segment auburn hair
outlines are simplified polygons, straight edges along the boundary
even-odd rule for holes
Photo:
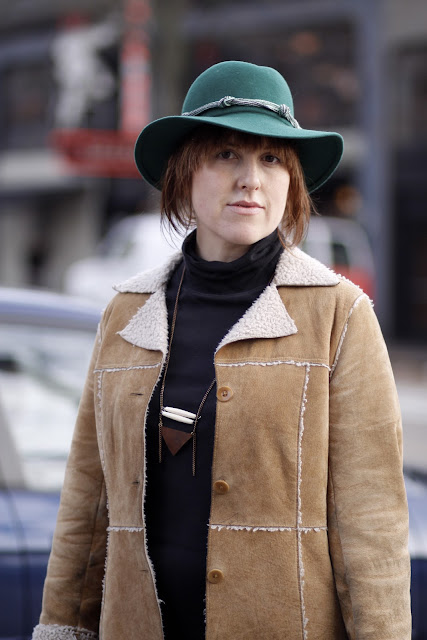
[[[288,247],[296,246],[304,239],[313,205],[306,186],[303,170],[295,147],[290,141],[245,133],[209,125],[202,125],[185,138],[171,155],[162,181],[161,204],[162,223],[167,221],[174,230],[188,229],[195,223],[192,204],[192,177],[207,158],[223,149],[224,145],[234,144],[252,149],[257,149],[266,147],[280,159],[289,172],[290,180],[286,205],[282,220],[279,226],[279,235],[283,244]]]

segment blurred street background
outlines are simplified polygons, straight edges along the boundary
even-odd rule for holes
[[[128,255],[136,235],[134,222],[159,210],[158,193],[139,178],[133,162],[133,144],[141,128],[153,118],[178,112],[190,82],[208,66],[228,58],[276,67],[288,81],[295,99],[295,116],[304,128],[339,130],[345,138],[345,153],[341,166],[327,186],[314,195],[317,209],[328,222],[318,233],[327,234],[333,252],[331,264],[352,277],[350,256],[352,242],[333,240],[336,219],[361,228],[368,246],[353,271],[370,269],[365,281],[391,352],[404,418],[405,464],[427,472],[427,2],[421,0],[213,0],[0,0],[0,285],[19,288],[30,287],[84,295],[95,300],[105,284],[94,277],[94,259],[98,259],[101,273],[108,273],[101,259],[109,254],[118,266]],[[140,250],[131,267],[135,272],[150,265]],[[112,283],[123,278],[117,265],[109,276]],[[161,260],[164,254],[150,238],[155,257]],[[110,295],[110,279],[100,309]]]

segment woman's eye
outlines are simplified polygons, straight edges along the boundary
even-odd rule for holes
[[[266,154],[264,157],[264,159],[267,163],[272,164],[280,163],[280,159],[276,156],[272,154]]]
[[[234,153],[230,150],[223,150],[225,151],[221,151],[218,155],[219,158],[222,159],[227,160],[236,157]]]

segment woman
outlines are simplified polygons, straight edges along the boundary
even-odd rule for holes
[[[217,64],[200,75],[187,94],[182,115],[158,120],[145,127],[136,144],[136,162],[145,180],[162,189],[162,211],[173,226],[197,226],[183,243],[183,251],[161,268],[141,274],[117,287],[118,294],[104,313],[82,401],[67,471],[45,589],[42,616],[32,638],[168,639],[352,639],[399,640],[410,639],[409,564],[407,549],[407,512],[402,470],[399,408],[387,353],[369,300],[361,290],[294,247],[302,238],[310,213],[310,192],[330,177],[342,155],[342,139],[338,134],[303,130],[294,118],[291,93],[283,77],[273,69],[233,61]]]

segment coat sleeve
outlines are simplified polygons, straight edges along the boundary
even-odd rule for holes
[[[96,390],[94,393],[94,374],[101,338],[99,329],[80,405],[62,491],[58,516],[44,589],[42,611],[39,624],[34,629],[33,640],[49,640],[54,638],[64,640],[96,640],[98,636],[106,549],[108,520],[104,479],[97,441],[95,412]]]
[[[409,591],[410,583],[410,566],[408,550],[408,513],[402,469],[402,432],[398,399],[391,367],[381,331],[369,300],[365,295],[361,295],[353,304],[341,332],[330,381],[330,444],[328,518],[330,549],[338,595],[348,635],[351,640],[409,640],[411,636],[411,621]]]

